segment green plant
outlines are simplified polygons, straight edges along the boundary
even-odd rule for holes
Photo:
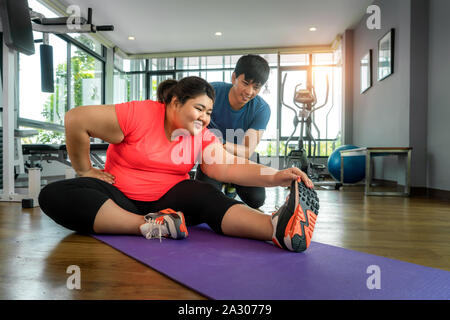
[[[42,130],[38,130],[39,132],[37,141],[39,142],[37,143],[48,144],[64,144],[65,142],[65,137],[64,133],[59,132]]]

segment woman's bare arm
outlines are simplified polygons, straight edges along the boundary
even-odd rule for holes
[[[218,143],[212,143],[203,150],[202,157],[201,170],[209,177],[218,181],[225,182],[229,182],[244,186],[274,187],[277,186],[289,186],[292,180],[301,179],[311,189],[314,185],[304,172],[297,168],[290,168],[283,170],[278,170],[259,164],[253,162],[247,159],[235,156],[228,152]]]
[[[82,106],[74,108],[67,112],[65,116],[65,122],[66,142],[68,154],[74,169],[81,177],[87,174],[92,168],[89,154],[90,152],[90,137],[99,138],[107,142],[115,144],[119,143],[125,138],[119,124],[114,105],[100,105],[98,106]]]

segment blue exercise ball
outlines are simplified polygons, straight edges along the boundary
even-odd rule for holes
[[[344,183],[356,183],[364,179],[365,175],[365,156],[360,156],[344,157]],[[352,145],[345,145],[336,149],[330,156],[328,160],[328,170],[332,177],[337,181],[341,181],[341,158],[340,151],[354,149],[359,147]]]

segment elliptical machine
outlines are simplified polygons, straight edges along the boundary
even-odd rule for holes
[[[293,103],[297,108],[297,110],[284,102],[284,91],[287,74],[285,74],[282,82],[281,99],[283,105],[293,111],[295,115],[293,119],[294,129],[292,133],[286,142],[284,153],[284,167],[286,168],[295,166],[306,172],[313,181],[318,181],[323,177],[322,172],[327,166],[315,163],[317,144],[315,139],[312,134],[312,125],[318,133],[319,130],[312,118],[314,112],[327,105],[329,94],[329,80],[327,75],[326,81],[327,85],[325,102],[321,106],[316,106],[317,102],[317,98],[314,86],[306,89],[299,89],[302,83],[296,85],[294,94]],[[297,149],[292,150],[287,154],[289,143],[297,130],[298,124],[300,124],[300,131],[298,141]],[[311,149],[313,144],[313,162],[309,161],[304,145],[305,139],[308,143],[309,154],[311,154]]]

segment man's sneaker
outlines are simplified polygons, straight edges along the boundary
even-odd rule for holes
[[[293,181],[290,190],[290,194],[281,208],[272,215],[272,222],[274,230],[272,241],[281,248],[296,252],[301,252],[305,250],[309,247],[317,218],[319,207],[319,200],[315,191],[306,187],[303,182]]]
[[[146,223],[140,226],[140,232],[148,239],[159,238],[161,242],[161,237],[169,237],[175,239],[183,239],[188,236],[188,232],[186,226],[185,219],[183,213],[179,211],[177,212],[171,209],[165,209],[155,213],[150,213],[144,216]]]
[[[233,199],[237,196],[237,191],[235,187],[231,184],[225,184],[224,189],[224,191],[225,195]]]

